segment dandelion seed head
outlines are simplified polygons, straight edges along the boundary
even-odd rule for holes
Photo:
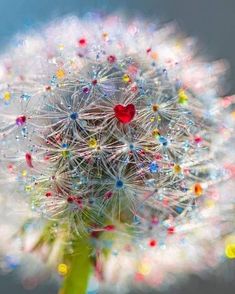
[[[233,113],[225,119],[234,105],[234,97],[219,98],[221,86],[220,77],[226,69],[226,64],[220,61],[209,64],[195,54],[196,44],[192,39],[182,37],[171,24],[153,30],[147,21],[139,20],[127,21],[119,17],[107,16],[101,18],[95,23],[90,19],[66,18],[50,24],[40,31],[20,36],[23,42],[7,51],[0,59],[0,108],[0,159],[2,167],[0,174],[0,186],[5,195],[1,201],[5,202],[5,196],[27,204],[31,215],[43,222],[55,222],[50,231],[54,243],[63,242],[58,235],[64,236],[67,245],[78,234],[90,235],[101,248],[110,247],[116,252],[107,262],[105,276],[108,281],[112,280],[110,266],[115,270],[119,259],[126,260],[132,274],[138,281],[151,280],[160,271],[158,284],[162,281],[165,274],[171,271],[186,271],[195,269],[209,250],[216,235],[218,240],[212,254],[216,263],[223,252],[229,258],[234,258],[234,244],[229,242],[221,252],[222,235],[230,234],[234,229],[232,214],[234,198],[228,195],[222,183],[227,182],[227,191],[233,191],[233,185],[229,180],[234,174],[234,156],[229,146],[234,143],[233,134],[234,124]],[[118,234],[118,241],[98,240],[97,236],[103,232]],[[66,275],[68,270],[66,263],[57,261],[57,270],[60,275]],[[192,255],[196,256],[198,252],[202,253],[193,264],[189,262]],[[150,260],[148,250],[157,250],[154,259]],[[127,256],[132,251],[137,263]],[[211,234],[205,242],[205,236],[209,229]],[[209,260],[204,260],[203,264],[209,267]],[[157,271],[154,262],[161,265]],[[138,258],[140,251],[145,253]]]

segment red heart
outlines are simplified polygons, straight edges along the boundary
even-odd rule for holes
[[[114,107],[115,116],[120,122],[124,124],[128,123],[132,121],[135,115],[135,106],[133,104],[129,104],[126,106],[124,106],[119,104]]]

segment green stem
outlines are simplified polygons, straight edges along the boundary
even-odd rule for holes
[[[88,242],[87,238],[79,237],[74,243],[73,250],[74,248],[74,254],[70,255],[68,254],[65,259],[67,262],[69,267],[69,271],[63,283],[62,288],[58,294],[86,294],[91,270],[91,261],[90,257],[91,249]]]

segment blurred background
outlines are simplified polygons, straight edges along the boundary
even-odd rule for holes
[[[186,35],[190,35],[197,38],[199,41],[202,52],[211,60],[223,58],[229,62],[230,68],[224,94],[228,94],[235,93],[235,0],[0,0],[0,45],[2,50],[8,42],[10,42],[15,33],[19,32],[26,31],[32,27],[36,27],[54,18],[68,14],[83,15],[92,11],[101,11],[110,12],[121,11],[128,15],[139,15],[164,22],[175,20]],[[201,277],[193,276],[173,288],[164,291],[164,293],[175,294],[199,294],[209,293],[218,294],[235,294],[235,279],[234,260],[224,264],[213,273],[207,274],[202,273]],[[22,294],[57,294],[57,286],[51,281],[35,289],[25,290],[15,272],[4,276],[0,276],[0,294],[9,294],[13,293]],[[150,289],[134,289],[131,293],[159,293]]]

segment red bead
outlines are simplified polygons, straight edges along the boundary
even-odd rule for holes
[[[111,64],[116,62],[116,57],[113,55],[109,55],[107,59],[108,62],[111,63]]]
[[[96,238],[96,240],[99,236],[101,232],[97,231],[92,231],[90,235],[91,235],[92,238]]]
[[[78,198],[76,197],[75,196],[73,200],[81,210],[83,207],[83,202],[81,197]]]
[[[85,38],[82,38],[78,40],[78,42],[81,47],[85,47],[87,44],[87,42]]]
[[[68,196],[67,199],[68,204],[69,203],[73,203],[74,199],[74,197],[72,196]]]
[[[152,239],[154,240],[150,240],[149,243],[150,248],[151,247],[155,247],[157,244],[156,240]]]
[[[158,152],[155,156],[155,159],[160,160],[162,159],[162,155],[159,153]]]
[[[109,191],[105,193],[104,198],[106,200],[110,199],[113,195],[112,191]]]
[[[175,228],[173,227],[169,227],[167,231],[169,235],[170,234],[174,234],[175,232]]]
[[[51,86],[47,86],[45,87],[46,91],[50,91],[51,90]]]
[[[107,231],[114,231],[115,230],[115,226],[113,225],[108,225],[104,227],[104,230]]]
[[[139,88],[135,85],[131,87],[131,91],[134,92],[136,92],[138,89]]]
[[[16,119],[16,124],[19,126],[23,126],[21,125],[25,124],[26,120],[26,116],[22,115],[18,116]]]
[[[27,164],[30,168],[33,168],[32,161],[32,157],[30,153],[26,153],[25,155],[25,159]]]
[[[194,141],[197,145],[198,144],[202,142],[203,140],[201,137],[197,136],[195,136]]]
[[[120,122],[124,124],[129,123],[132,121],[135,115],[135,106],[133,104],[129,104],[126,106],[121,105],[119,104],[114,107],[115,116]]]
[[[97,84],[97,80],[96,79],[92,81],[92,84],[95,86]]]
[[[48,197],[52,196],[52,192],[46,192],[45,196]]]

